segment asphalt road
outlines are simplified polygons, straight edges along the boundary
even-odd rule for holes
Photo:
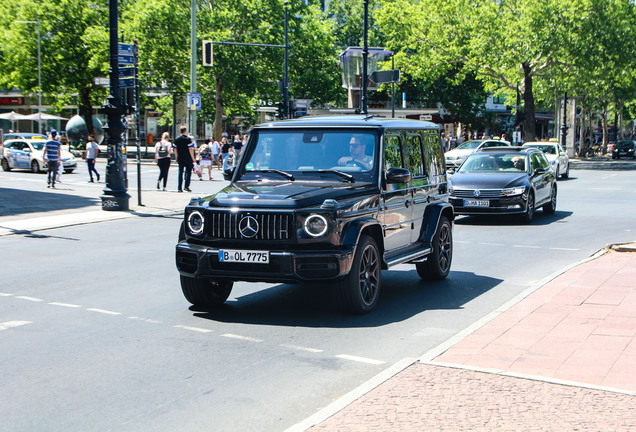
[[[213,312],[195,310],[183,299],[174,262],[174,247],[180,220],[176,215],[157,215],[0,237],[0,431],[201,431],[283,431],[405,357],[419,357],[531,286],[610,243],[636,240],[632,222],[636,204],[636,171],[576,171],[569,180],[560,181],[556,214],[539,214],[530,226],[508,218],[458,218],[454,230],[455,247],[452,271],[447,280],[434,283],[421,282],[413,266],[404,265],[383,273],[383,291],[378,309],[366,316],[347,316],[334,311],[323,287],[238,283],[225,307]]]

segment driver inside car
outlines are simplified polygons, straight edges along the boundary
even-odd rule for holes
[[[354,135],[350,138],[349,146],[350,156],[345,156],[341,157],[338,161],[338,166],[357,166],[362,167],[365,169],[371,169],[373,162],[373,158],[366,154],[366,145],[362,143],[359,137]]]

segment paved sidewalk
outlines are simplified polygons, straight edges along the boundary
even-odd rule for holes
[[[458,431],[462,430],[501,431],[636,431],[636,244],[628,244],[600,252],[588,261],[576,265],[542,286],[532,288],[461,334],[416,361],[407,362],[370,385],[358,389],[288,431]]]

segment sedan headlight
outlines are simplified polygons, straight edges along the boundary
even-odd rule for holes
[[[204,217],[200,212],[195,210],[189,214],[187,221],[188,228],[192,235],[198,235],[202,233],[204,228]]]
[[[321,215],[317,214],[313,214],[305,219],[304,226],[304,230],[312,237],[316,238],[322,236],[327,232],[329,225],[327,219]]]
[[[505,196],[509,196],[520,195],[524,193],[525,191],[525,187],[517,187],[513,188],[503,189],[502,194]]]

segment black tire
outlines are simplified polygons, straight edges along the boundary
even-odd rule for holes
[[[426,261],[416,263],[417,274],[423,279],[430,280],[441,280],[447,277],[450,271],[452,260],[453,249],[452,228],[451,223],[447,217],[441,216],[437,229],[433,237],[432,246],[432,251]]]
[[[215,281],[208,279],[197,279],[188,277],[181,275],[180,278],[182,291],[186,299],[192,304],[196,306],[209,307],[217,306],[223,304],[229,296],[232,290],[233,282],[229,281]]]
[[[35,160],[34,159],[31,163],[31,171],[34,173],[39,173],[40,171],[39,163]]]
[[[526,211],[522,214],[521,218],[524,223],[531,223],[534,217],[534,201],[534,196],[533,192],[529,192],[527,203]]]
[[[569,173],[570,167],[568,162],[566,169],[566,171],[562,176],[563,179],[568,179],[569,177]]]
[[[560,173],[559,175],[560,167],[558,164],[555,168],[555,170],[556,178],[558,179],[562,178],[561,177]]]
[[[376,306],[379,297],[381,285],[381,266],[379,250],[377,245],[374,239],[367,235],[362,235],[356,249],[352,267],[350,273],[335,285],[336,294],[340,304],[346,312],[361,314],[369,312]]]
[[[545,204],[542,208],[544,213],[547,214],[554,214],[556,210],[557,200],[557,193],[556,186],[553,186],[551,191],[550,200],[549,202]]]
[[[11,169],[9,165],[7,160],[3,158],[1,163],[3,171],[7,171],[5,172],[11,171]]]
[[[75,170],[73,169],[66,169],[63,171],[67,174],[69,174],[73,172]]]

